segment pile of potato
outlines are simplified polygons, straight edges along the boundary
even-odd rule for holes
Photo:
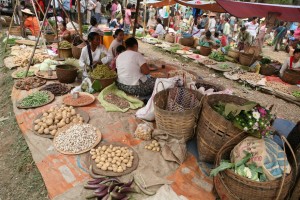
[[[36,119],[34,122],[34,131],[35,131],[40,134],[50,135],[55,136],[58,130],[58,128],[61,128],[68,124],[72,122],[75,123],[83,123],[83,118],[79,115],[81,114],[76,114],[76,113],[75,109],[71,106],[67,106],[63,105],[60,107],[54,107],[43,113],[42,117],[40,119]]]
[[[150,144],[145,146],[145,150],[146,149],[159,152],[160,150],[160,144],[155,140],[153,140]]]
[[[110,145],[108,146],[104,145],[102,146],[97,147],[99,148],[89,150],[91,155],[92,155],[92,159],[96,162],[97,169],[98,168],[104,171],[111,171],[115,172],[120,173],[124,172],[127,168],[131,168],[133,163],[134,158],[133,151],[128,148],[129,147],[123,147]]]

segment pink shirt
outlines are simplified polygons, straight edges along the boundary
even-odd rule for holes
[[[131,24],[131,10],[130,9],[126,9],[125,14],[125,21],[124,19],[125,24]]]
[[[300,28],[297,28],[294,32],[294,36],[296,39],[300,39]]]
[[[113,3],[112,6],[111,11],[112,9],[112,11],[113,16],[116,12],[117,10],[117,4]]]

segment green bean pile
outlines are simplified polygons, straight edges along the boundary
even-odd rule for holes
[[[92,74],[90,74],[93,79],[104,79],[113,78],[117,76],[116,72],[110,69],[108,66],[104,65],[97,65],[97,67],[90,73]]]
[[[21,100],[20,105],[23,107],[30,107],[39,106],[44,104],[48,102],[49,101],[49,97],[48,92],[44,91],[39,91],[29,95],[23,99]]]

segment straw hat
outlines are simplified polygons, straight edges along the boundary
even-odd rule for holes
[[[207,16],[207,13],[203,13],[203,16]]]
[[[29,10],[31,9],[26,8],[20,11],[24,13],[26,14],[33,15],[35,15]]]

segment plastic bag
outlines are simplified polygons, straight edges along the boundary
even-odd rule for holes
[[[72,95],[75,92],[84,92],[93,93],[94,91],[92,87],[92,83],[90,79],[89,78],[85,78],[82,82],[80,86],[75,87],[71,92]]]
[[[134,137],[144,140],[151,140],[152,136],[153,126],[152,126],[148,123],[143,123],[138,125],[136,130],[134,134]]]

